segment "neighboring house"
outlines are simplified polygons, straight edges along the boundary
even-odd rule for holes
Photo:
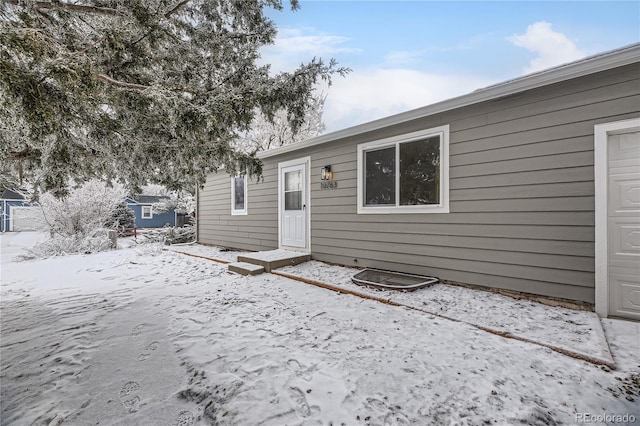
[[[5,189],[0,196],[1,221],[0,222],[0,232],[15,231],[28,231],[41,230],[45,228],[45,222],[42,210],[38,204],[27,201],[23,195],[13,190]]]
[[[153,205],[169,198],[162,196],[138,195],[131,197],[127,197],[125,201],[128,207],[134,212],[135,218],[135,228],[155,228],[162,227],[166,225],[175,226],[181,226],[184,222],[184,215],[176,213],[174,209],[169,209],[168,211],[161,213],[154,212]]]
[[[598,314],[640,319],[640,43],[488,87],[462,96],[259,154],[264,164],[262,181],[233,178],[223,172],[211,174],[197,196],[198,242],[252,250],[283,248],[310,253],[314,259],[345,265],[385,269],[440,277],[444,280],[593,303]]]

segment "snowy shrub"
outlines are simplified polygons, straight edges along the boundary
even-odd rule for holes
[[[111,186],[96,180],[92,180],[73,190],[66,197],[58,198],[48,193],[41,196],[41,204],[51,232],[63,236],[85,236],[97,229],[105,227],[117,208],[122,202],[127,192],[122,185],[115,184]]]
[[[191,226],[186,226],[179,228],[171,228],[169,232],[166,240],[167,244],[177,244],[193,242],[195,241],[195,227]]]
[[[120,203],[115,209],[110,217],[105,224],[106,228],[117,229],[120,236],[128,235],[132,235],[132,232],[128,232],[125,230],[130,229],[135,227],[135,213],[124,203]]]
[[[195,227],[192,226],[176,227],[165,226],[167,227],[146,231],[143,233],[139,239],[142,242],[160,242],[167,245],[174,244],[186,243],[195,241]]]
[[[100,228],[84,235],[72,235],[68,236],[57,234],[27,250],[26,254],[20,257],[23,260],[42,258],[72,254],[82,253],[86,254],[108,250],[112,246],[107,236],[108,230]]]
[[[122,185],[109,186],[105,183],[93,180],[71,191],[67,196],[60,198],[48,193],[41,196],[40,201],[49,230],[51,238],[39,244],[30,250],[30,257],[44,257],[62,255],[74,253],[90,253],[109,249],[111,244],[108,238],[108,229],[104,226],[111,221],[114,213],[125,197],[126,191]]]
[[[182,213],[189,214],[195,210],[195,198],[190,194],[184,191],[178,194],[172,193],[167,193],[165,199],[153,204],[153,210],[159,213],[164,213],[172,209],[173,209],[178,213]]]
[[[137,246],[135,250],[138,255],[149,256],[154,256],[158,255],[162,252],[164,245],[164,241],[159,241],[161,242],[156,241],[146,240],[141,244]]]
[[[158,185],[150,184],[152,185],[147,185],[142,188],[142,194],[163,197],[160,201],[152,204],[154,213],[162,214],[172,209],[179,214],[190,214],[195,211],[196,204],[194,195],[185,190],[175,191],[170,191],[165,187]]]

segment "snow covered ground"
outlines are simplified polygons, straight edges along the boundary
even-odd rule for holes
[[[423,292],[383,296],[425,311],[389,305],[327,290],[272,274],[247,277],[229,274],[224,264],[172,252],[152,244],[96,254],[17,262],[14,258],[43,235],[34,233],[1,234],[1,340],[0,347],[2,424],[99,425],[205,425],[209,424],[282,425],[531,424],[577,424],[589,418],[593,424],[640,422],[640,324],[607,319],[603,322],[617,369],[613,371],[553,351],[541,345],[500,337],[469,324],[431,315],[426,311],[523,335],[528,338],[601,356],[607,355],[597,334],[598,325],[588,313],[570,311],[457,287],[437,286]],[[287,273],[348,288],[348,270],[315,262],[281,269]],[[173,249],[233,262],[237,253],[200,246],[180,246]],[[545,327],[546,320],[564,325]]]

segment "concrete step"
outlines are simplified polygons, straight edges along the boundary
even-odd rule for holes
[[[274,250],[244,254],[237,257],[238,262],[248,263],[262,266],[266,272],[285,266],[291,266],[311,260],[311,256],[308,254],[279,249],[278,250]]]
[[[228,270],[242,275],[257,275],[263,273],[265,269],[263,266],[250,263],[242,262],[236,262],[228,264]]]

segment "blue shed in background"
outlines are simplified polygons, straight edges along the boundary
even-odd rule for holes
[[[128,207],[133,211],[135,218],[135,228],[156,228],[163,227],[167,224],[171,226],[181,226],[183,223],[183,214],[176,213],[174,209],[169,209],[168,211],[161,213],[154,212],[153,204],[161,202],[170,198],[163,196],[139,195],[131,197],[127,197],[125,201]]]

